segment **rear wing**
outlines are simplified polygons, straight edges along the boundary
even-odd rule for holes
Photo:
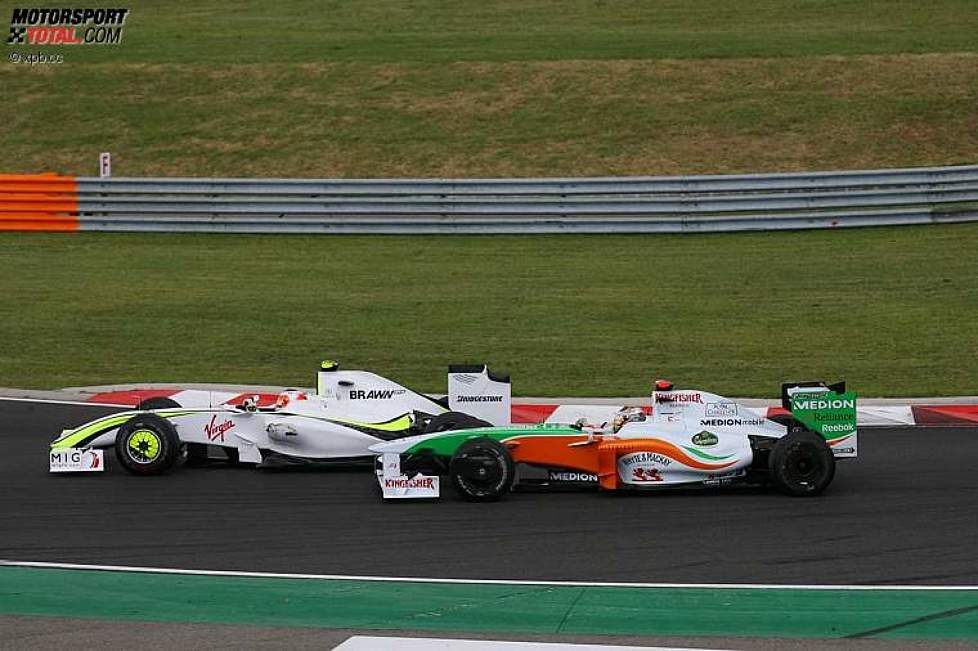
[[[331,360],[321,361],[317,376],[317,396],[334,401],[342,401],[363,411],[369,411],[378,420],[396,417],[412,411],[433,415],[441,414],[447,409],[458,411],[489,422],[493,425],[509,425],[511,420],[511,388],[509,375],[491,372],[486,364],[449,365],[448,394],[445,398],[435,398],[418,393],[387,378],[366,371],[340,370],[338,362]]]
[[[841,394],[846,392],[846,384],[844,380],[833,384],[827,384],[821,381],[806,381],[804,382],[791,382],[782,384],[781,389],[781,397],[782,407],[787,410],[791,411],[790,396],[806,389],[814,392],[821,391],[830,391]]]
[[[855,392],[846,391],[845,381],[830,385],[820,382],[801,382],[782,384],[782,405],[789,410],[794,418],[808,429],[823,436],[836,457],[857,457],[857,414],[856,409],[857,397]]]

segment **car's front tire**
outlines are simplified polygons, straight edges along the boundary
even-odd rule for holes
[[[173,425],[165,419],[152,413],[138,414],[121,426],[115,442],[115,450],[118,461],[129,472],[138,475],[157,475],[166,473],[173,469],[180,457],[180,440]]]
[[[485,437],[469,439],[459,446],[449,463],[449,476],[452,484],[461,497],[467,501],[480,502],[496,501],[511,491],[515,478],[515,464],[508,449],[498,441]]]
[[[774,485],[780,492],[793,496],[813,496],[821,494],[832,481],[835,471],[835,461],[833,452],[821,435],[807,430],[795,430],[776,442],[769,456],[769,470],[771,479]]]

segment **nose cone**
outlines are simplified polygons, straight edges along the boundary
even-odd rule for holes
[[[417,444],[421,442],[439,436],[436,433],[418,435],[386,441],[381,441],[368,447],[370,451],[377,454],[392,453],[404,453]]]
[[[391,442],[384,441],[370,446],[367,449],[371,452],[377,454],[382,454],[393,451],[389,449],[391,446]]]

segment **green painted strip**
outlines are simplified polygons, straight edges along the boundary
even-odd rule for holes
[[[443,456],[451,456],[460,445],[470,438],[487,437],[503,442],[528,436],[564,436],[583,435],[581,431],[566,425],[550,424],[535,425],[518,427],[497,427],[475,428],[434,435],[419,442],[409,448],[408,453],[426,452]]]
[[[731,458],[733,455],[716,456],[701,451],[695,448],[683,445],[682,448],[693,455],[706,460],[715,461],[719,461]]]
[[[891,639],[952,639],[978,641],[978,593],[963,591],[863,591],[766,589],[646,588],[421,583],[224,577],[2,567],[0,571],[0,613],[9,614],[83,617],[146,621],[167,621],[334,628],[418,630],[545,634],[801,637],[812,638],[876,637]]]

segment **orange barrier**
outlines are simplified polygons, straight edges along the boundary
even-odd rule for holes
[[[65,232],[78,231],[78,189],[76,177],[71,176],[62,176],[55,174],[21,175],[0,175],[0,231],[34,231]]]

